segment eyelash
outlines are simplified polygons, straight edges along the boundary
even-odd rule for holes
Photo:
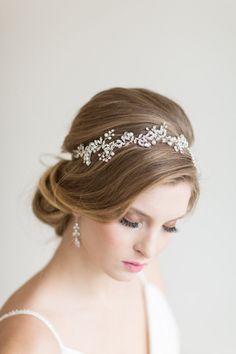
[[[137,228],[138,224],[138,222],[132,222],[128,220],[124,217],[120,220],[120,223],[128,227]],[[177,232],[180,230],[175,227],[171,227],[163,226],[165,231],[170,233]]]

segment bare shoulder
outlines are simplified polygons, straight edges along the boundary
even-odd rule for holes
[[[18,354],[22,353],[39,354],[45,353],[46,354],[57,354],[59,351],[59,345],[56,339],[53,334],[45,324],[35,317],[24,314],[20,314],[6,318],[0,322],[0,342],[1,354]]]
[[[12,293],[5,302],[0,308],[0,316],[6,313],[15,309],[30,308],[34,308],[36,309],[41,307],[45,303],[44,298],[47,297],[43,295],[45,294],[44,288],[46,288],[42,286],[43,282],[43,277],[40,271],[34,275],[30,278]]]
[[[39,354],[46,353],[55,354],[59,352],[59,346],[55,337],[48,327],[39,319],[32,315],[24,314],[18,314],[16,315],[7,317],[0,321],[0,342],[1,354],[20,354],[22,353]],[[38,279],[40,276],[38,273],[28,280],[13,292],[0,309],[0,317],[7,313],[8,313],[17,309],[33,309],[38,312],[40,312],[40,308],[43,308],[42,293]]]
[[[161,274],[160,266],[159,261],[156,257],[145,269],[144,267],[144,271],[146,278],[148,281],[153,283],[165,293],[165,285],[164,280]]]

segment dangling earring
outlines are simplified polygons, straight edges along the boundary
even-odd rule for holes
[[[80,229],[79,225],[77,221],[77,217],[76,216],[76,220],[73,226],[73,231],[72,235],[74,244],[79,248],[80,246],[80,239],[79,241],[80,233]]]

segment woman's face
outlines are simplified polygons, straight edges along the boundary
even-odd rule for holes
[[[83,216],[79,218],[81,246],[81,250],[97,268],[99,268],[108,275],[117,280],[127,280],[134,276],[137,272],[132,271],[126,267],[123,261],[135,261],[141,263],[150,263],[169,244],[170,240],[174,235],[175,226],[177,226],[177,219],[182,217],[186,213],[191,193],[191,186],[185,182],[181,182],[175,185],[166,184],[152,187],[138,196],[132,204],[123,219],[114,221],[108,224],[98,222]]]

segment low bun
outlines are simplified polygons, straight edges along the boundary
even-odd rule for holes
[[[32,203],[32,208],[35,215],[43,222],[50,225],[54,228],[57,235],[60,236],[62,235],[70,219],[71,215],[71,211],[63,204],[62,200],[58,199],[59,194],[57,195],[58,184],[60,177],[63,173],[64,168],[67,161],[61,160],[56,164],[48,168],[43,174],[39,180],[36,191],[33,198]]]

